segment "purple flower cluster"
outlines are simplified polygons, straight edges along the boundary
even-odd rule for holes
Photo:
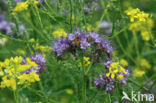
[[[15,29],[16,27],[15,23],[6,21],[5,19],[4,21],[4,16],[0,14],[0,32],[5,33],[9,35],[14,35],[13,32],[12,28]],[[25,29],[24,25],[21,24],[18,26],[19,32],[22,36],[23,34]]]
[[[94,83],[96,86],[96,87],[101,89],[105,88],[106,91],[109,92],[113,91],[114,87],[113,82],[114,84],[114,79],[113,79],[110,77],[106,77],[104,73],[103,75],[99,75],[99,77],[94,79]]]
[[[46,64],[45,58],[40,55],[36,54],[35,56],[31,58],[31,61],[33,61],[38,65],[37,68],[39,69],[36,69],[33,67],[23,72],[25,73],[29,73],[34,71],[34,72],[38,73],[44,69],[45,67],[45,62]],[[22,64],[29,64],[25,61],[27,60],[23,60]]]
[[[104,29],[104,33],[107,34],[112,34],[112,23],[106,21],[102,21],[100,25],[99,26],[100,29]]]
[[[99,75],[97,79],[96,77],[94,80],[94,83],[96,87],[101,89],[105,88],[105,89],[108,93],[112,92],[115,86],[114,85],[115,81],[115,77],[113,80],[110,76],[108,78],[104,73],[103,75]],[[126,71],[126,74],[122,73],[123,77],[122,80],[118,79],[118,85],[121,85],[126,84],[127,78],[128,75],[129,77],[129,73],[127,69]],[[113,62],[114,61],[108,61],[105,63],[104,64],[106,68],[107,71],[108,69]]]
[[[88,2],[88,3],[84,5],[84,9],[86,13],[89,13],[93,11],[97,11],[101,9],[100,5],[97,5],[99,1],[100,0],[93,0],[92,2]]]
[[[87,33],[79,30],[75,30],[75,33],[70,33],[67,38],[63,37],[59,38],[55,43],[53,46],[53,51],[56,55],[57,56],[62,56],[63,53],[68,50],[70,51],[74,49],[75,49],[75,51],[80,49],[82,50],[86,50],[92,46],[90,45],[95,45],[97,49],[97,51],[104,52],[106,53],[111,57],[113,50],[112,46],[111,48],[111,43],[107,40],[102,40],[102,39],[99,34],[93,32]]]
[[[44,68],[44,66],[46,62],[44,57],[40,55],[36,54],[38,55],[35,55],[35,56],[31,58],[31,61],[37,62],[35,63],[38,65],[39,71],[43,70]]]
[[[122,84],[120,85],[125,84],[127,83],[127,76],[131,75],[130,74],[128,70],[126,70],[126,74],[122,73],[123,77],[124,76],[122,80],[119,80],[119,84]]]

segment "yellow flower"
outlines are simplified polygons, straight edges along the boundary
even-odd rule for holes
[[[81,27],[84,29],[88,29],[86,30],[90,32],[96,29],[91,25],[89,24],[86,28],[86,26]]]
[[[127,74],[127,73],[123,67],[118,63],[120,62],[114,62],[110,65],[109,70],[109,71],[110,72],[106,73],[107,78],[108,77],[110,76],[113,80],[115,77],[116,75],[118,79],[122,80],[123,76],[121,76],[122,74],[121,73]]]
[[[154,71],[156,71],[156,64],[153,68]]]
[[[16,52],[22,55],[25,55],[27,53],[25,51],[21,49],[17,49]]]
[[[15,7],[14,10],[14,12],[20,12],[28,9],[28,1],[24,2],[18,2]]]
[[[84,64],[86,67],[90,65],[91,64],[90,59],[89,57],[83,57],[83,60]],[[78,63],[78,67],[81,67],[82,66],[81,61],[82,60],[78,60],[79,64]]]
[[[121,81],[123,79],[123,75],[119,74],[118,77]]]
[[[28,58],[26,58],[26,60],[28,63],[29,64],[37,69],[38,69],[37,66],[38,65],[34,62],[30,60],[32,59]]]
[[[33,67],[34,69],[38,69],[37,66],[37,64],[33,61],[29,60],[31,59],[29,58],[26,59],[27,64],[22,64],[23,58],[21,57],[16,56],[16,57],[13,58],[13,57],[9,59],[7,59],[3,62],[0,62],[0,75],[2,78],[2,82],[0,83],[0,87],[3,88],[8,87],[6,88],[11,88],[12,90],[16,90],[16,88],[18,85],[22,85],[26,86],[31,84],[32,83],[40,80],[39,75],[37,73],[33,72],[31,72],[28,74],[22,73],[25,71],[32,68]]]
[[[120,62],[121,65],[125,67],[126,66],[128,66],[128,62],[124,59],[121,59]]]
[[[3,88],[7,87],[13,89],[11,90],[16,90],[16,80],[13,78],[7,79],[6,75],[5,77],[2,78],[3,82],[2,80],[0,87]]]
[[[140,66],[143,68],[148,69],[152,68],[151,67],[150,63],[145,59],[143,57],[140,61]]]
[[[141,34],[143,40],[145,41],[149,41],[150,39],[150,35],[148,31],[142,31]]]
[[[19,81],[18,84],[26,84],[26,86],[29,85],[31,85],[29,84],[37,81],[40,81],[39,75],[38,74],[34,72],[30,72],[29,74],[23,74],[19,76],[18,77]]]
[[[55,38],[59,38],[63,36],[66,37],[67,37],[68,34],[63,30],[65,29],[59,29],[57,30],[52,33]]]
[[[71,89],[66,89],[66,93],[72,95],[73,94],[73,90]]]
[[[136,19],[136,21],[145,22],[146,20],[149,16],[149,14],[147,13],[142,12],[144,11],[140,11],[140,9],[136,8],[137,9],[132,9],[126,10],[126,13],[129,17],[130,15],[130,22],[134,22]]]
[[[29,41],[33,43],[35,42],[35,39],[33,38],[32,37]]]
[[[152,19],[148,18],[147,21],[148,22],[135,22],[131,24],[130,23],[129,30],[133,32],[133,33],[140,32],[141,32],[141,36],[144,41],[149,41],[151,39],[152,33],[151,33],[154,26],[154,23]]]
[[[142,77],[145,73],[145,71],[144,70],[140,70],[137,68],[135,68],[134,71],[134,75],[137,77]]]

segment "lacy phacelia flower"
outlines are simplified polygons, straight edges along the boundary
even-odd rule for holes
[[[76,51],[80,49],[83,50],[87,50],[92,46],[90,45],[95,45],[97,49],[96,51],[99,51],[99,54],[103,52],[107,53],[109,56],[110,58],[111,56],[113,51],[113,47],[112,49],[110,42],[107,40],[102,40],[99,34],[91,32],[88,36],[87,33],[86,33],[82,31],[76,30],[75,33],[70,33],[67,38],[63,37],[59,38],[57,42],[56,41],[53,47],[53,53],[54,51],[57,56],[62,56],[62,54],[66,51]]]
[[[22,63],[24,59],[21,57],[14,57],[16,58],[7,59],[3,62],[0,63],[0,72],[2,79],[2,83],[1,81],[0,87],[3,88],[7,87],[13,89],[11,90],[16,90],[17,86],[19,85],[23,85],[25,87],[31,84],[32,83],[40,80],[39,77],[39,75],[37,73],[33,72],[27,73],[29,74],[23,73],[27,70],[31,68],[33,68],[37,70],[39,69],[37,64],[29,58],[26,59],[27,64],[24,64]]]
[[[39,66],[36,66],[40,69],[38,70],[43,70],[44,68],[44,64],[46,63],[45,58],[40,55],[37,54],[36,56],[31,58],[31,61],[33,61]]]
[[[106,77],[104,73],[103,75],[99,75],[99,77],[94,79],[94,84],[95,84],[97,88],[102,89],[104,87],[106,88],[104,89],[108,92],[110,92],[115,88],[109,88],[109,86],[113,87],[114,79],[113,79],[110,77]],[[108,86],[105,86],[106,85]]]
[[[147,18],[148,20],[149,14],[147,13],[142,12],[144,11],[139,11],[141,10],[137,8],[135,9],[126,10],[126,14],[130,16],[130,21],[133,22],[136,20],[136,21],[145,22],[146,20]]]
[[[31,72],[35,72],[38,73],[43,70],[45,69],[45,62],[46,64],[45,58],[40,55],[36,54],[38,55],[36,55],[30,59],[25,61],[24,59],[22,63],[23,64],[28,64],[30,60],[31,61],[32,61],[36,63],[37,64],[37,68],[39,69],[35,69],[34,67],[30,68],[23,72],[26,73],[27,73],[27,74]]]

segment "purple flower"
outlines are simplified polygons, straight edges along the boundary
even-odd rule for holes
[[[39,70],[45,69],[44,68],[44,64],[46,63],[45,58],[40,55],[39,56],[38,54],[30,59],[35,62],[36,62],[36,63],[38,66]]]
[[[42,70],[44,69],[46,61],[45,62],[45,58],[40,55],[36,54],[35,56],[31,58],[31,61],[33,61],[37,64],[37,68],[39,69],[37,69],[33,67],[23,72],[23,73],[27,73],[27,74],[31,72],[35,72],[38,73]],[[24,59],[21,64],[26,65],[28,65],[27,61]]]
[[[105,63],[103,64],[107,67],[105,68],[109,68],[110,66],[110,64],[114,63],[112,61],[108,61]]]
[[[86,50],[90,45],[90,43],[89,43],[85,40],[83,41],[81,41],[80,46],[81,49]]]
[[[67,38],[61,37],[63,38],[61,38],[55,43],[53,47],[53,51],[55,52],[57,56],[61,56],[63,52],[64,51],[70,47],[69,43]]]
[[[90,36],[94,41],[96,43],[100,43],[101,41],[100,35],[95,33],[91,32]]]
[[[11,27],[10,29],[10,24],[6,21],[1,21],[0,24],[0,30],[5,31],[3,32],[8,33],[12,32]]]
[[[39,69],[36,69],[32,67],[32,68],[29,69],[23,72],[24,73],[29,74],[30,72],[34,72],[39,73]]]
[[[114,88],[114,85],[112,84],[107,84],[105,89],[106,89],[107,92],[112,92]]]
[[[94,85],[95,83],[96,87],[101,88],[105,85],[103,84],[114,83],[114,79],[113,79],[110,77],[106,77],[104,73],[103,75],[99,75],[99,77],[94,79]]]
[[[68,39],[71,41],[74,41],[76,37],[75,36],[75,35],[71,33],[68,35]]]
[[[3,21],[4,17],[4,16],[0,14],[0,22]]]
[[[112,24],[106,21],[104,21],[100,24],[100,28],[109,28]]]
[[[16,2],[22,2],[22,0],[13,0]]]
[[[96,78],[94,80],[94,85],[95,83],[96,87],[102,87],[104,84],[105,83],[104,80]]]
[[[112,28],[110,28],[106,30],[105,33],[108,34],[112,34]]]

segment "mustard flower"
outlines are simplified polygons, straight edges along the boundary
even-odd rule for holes
[[[84,64],[86,67],[90,65],[91,64],[90,59],[89,57],[83,57],[83,60]],[[79,64],[78,66],[81,67],[82,65],[81,60],[78,60]]]
[[[140,9],[136,8],[137,9],[132,9],[126,10],[126,13],[129,17],[130,15],[130,22],[134,22],[135,20],[138,21],[142,22],[146,22],[147,18],[148,20],[149,14],[148,13],[144,13],[144,11],[140,11]]]
[[[150,39],[150,33],[147,31],[142,31],[141,34],[143,40],[145,41],[149,41]]]
[[[68,34],[63,30],[65,29],[59,29],[57,30],[52,33],[55,38],[59,38],[63,36],[66,37],[67,37]]]
[[[32,83],[40,80],[39,75],[35,72],[32,71],[32,72],[26,74],[25,72],[24,74],[25,71],[30,69],[31,68],[38,69],[38,65],[33,61],[32,62],[30,58],[26,58],[26,60],[27,64],[23,64],[24,59],[21,57],[16,56],[16,57],[8,59],[7,58],[4,62],[0,62],[0,73],[2,78],[2,82],[0,83],[0,87],[3,88],[8,87],[6,88],[11,88],[12,90],[16,90],[18,85],[21,85],[25,87],[31,84]]]
[[[134,76],[138,77],[142,77],[145,73],[145,71],[143,70],[141,70],[137,68],[135,68],[133,72],[134,74]]]
[[[28,9],[28,1],[24,1],[26,2],[18,2],[15,7],[14,10],[14,12],[20,12]]]
[[[140,61],[140,65],[142,68],[149,69],[151,68],[151,64],[144,58],[143,57]]]
[[[124,59],[121,59],[120,62],[121,65],[125,67],[128,66],[128,62]]]
[[[109,71],[106,75],[108,78],[109,76],[114,79],[115,77],[116,75],[118,79],[122,80],[124,76],[123,75],[123,74],[127,74],[126,70],[121,66],[119,62],[112,62],[114,63],[110,64]]]

